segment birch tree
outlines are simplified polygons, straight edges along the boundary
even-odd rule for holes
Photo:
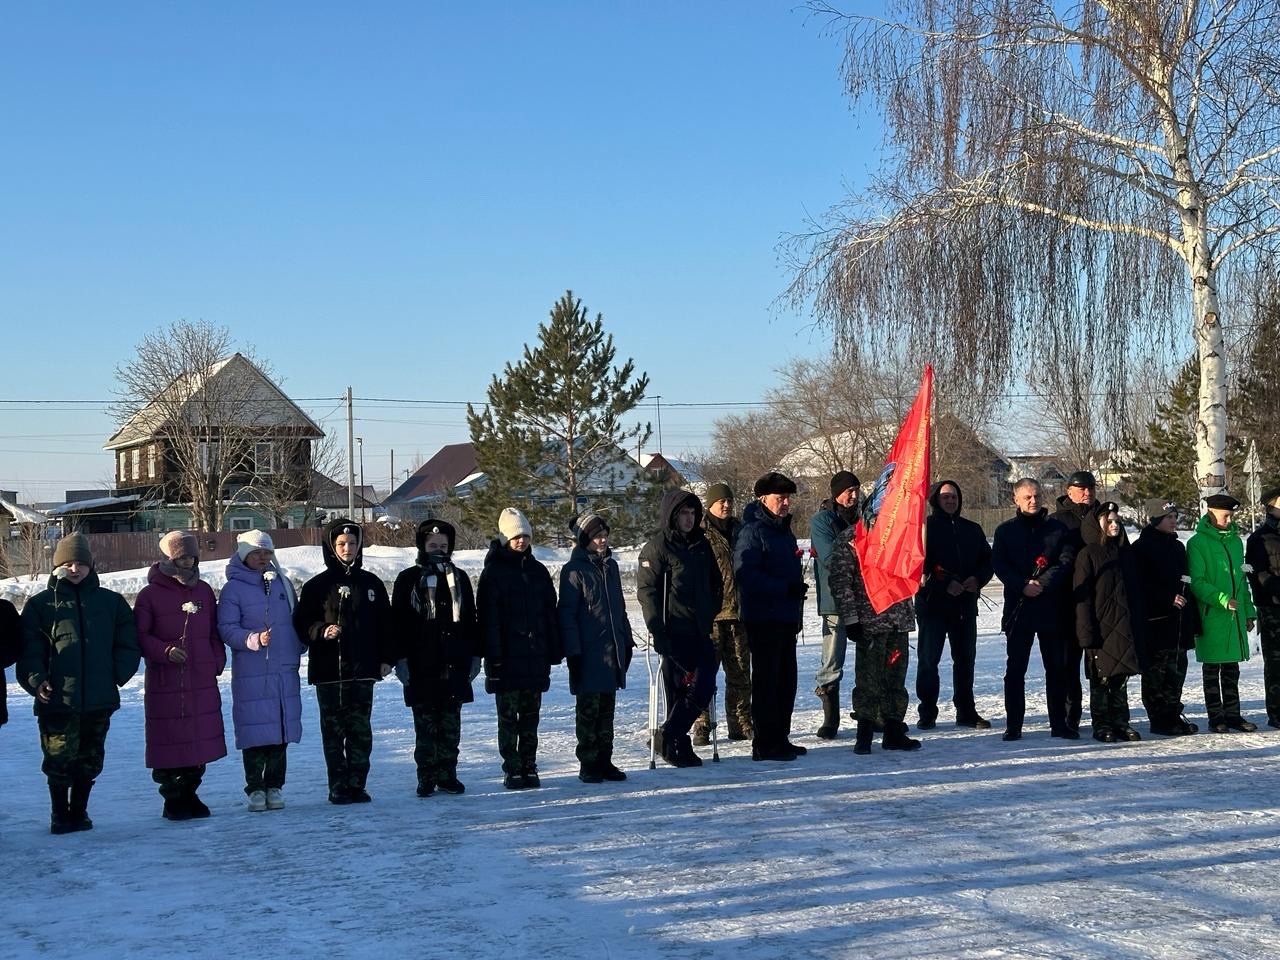
[[[1160,355],[1167,361],[1192,340],[1201,369],[1194,437],[1197,484],[1206,495],[1224,487],[1227,425],[1224,329],[1232,276],[1247,275],[1272,254],[1280,224],[1280,62],[1280,13],[1271,0],[887,0],[887,18],[845,12],[825,1],[808,5],[845,38],[844,78],[849,97],[883,109],[886,161],[862,193],[850,197],[788,245],[796,275],[789,293],[840,331],[856,325],[875,336],[925,350],[954,376],[1007,386],[1040,364],[1072,369],[1120,410],[1130,365]]]

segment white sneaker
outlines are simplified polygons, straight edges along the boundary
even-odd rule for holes
[[[268,810],[278,810],[284,808],[285,802],[280,788],[268,788],[266,791],[265,803]]]
[[[265,812],[268,808],[268,803],[266,794],[261,790],[257,790],[252,792],[249,796],[247,807],[249,812]]]

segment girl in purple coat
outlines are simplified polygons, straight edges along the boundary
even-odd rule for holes
[[[232,649],[232,694],[236,747],[242,750],[249,812],[283,809],[282,787],[285,781],[287,744],[301,740],[300,658],[303,646],[292,625],[292,612],[297,600],[293,587],[274,559],[274,546],[267,533],[253,529],[238,536],[237,553],[228,561],[225,584],[218,603],[218,627],[223,641]]]
[[[145,761],[164,799],[163,816],[171,821],[208,817],[211,811],[196,795],[208,763],[227,755],[218,678],[226,664],[226,653],[215,628],[215,598],[211,587],[199,578],[199,545],[195,535],[173,530],[159,540],[163,559],[149,568],[148,585],[139,592],[134,609],[140,646],[146,663],[144,696],[146,750]]]

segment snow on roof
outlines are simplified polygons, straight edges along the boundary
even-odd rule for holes
[[[140,500],[139,494],[115,497],[103,497],[85,500],[75,501],[57,506],[48,511],[50,516],[60,516],[72,513],[83,512],[109,506],[132,504]]]
[[[15,522],[21,523],[42,524],[48,522],[48,518],[44,513],[20,506],[4,498],[0,498],[0,506],[10,514]]]

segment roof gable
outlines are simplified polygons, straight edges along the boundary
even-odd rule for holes
[[[476,471],[476,458],[473,446],[470,442],[445,445],[389,495],[385,502],[390,504],[406,502],[422,496],[437,495],[447,492]]]

